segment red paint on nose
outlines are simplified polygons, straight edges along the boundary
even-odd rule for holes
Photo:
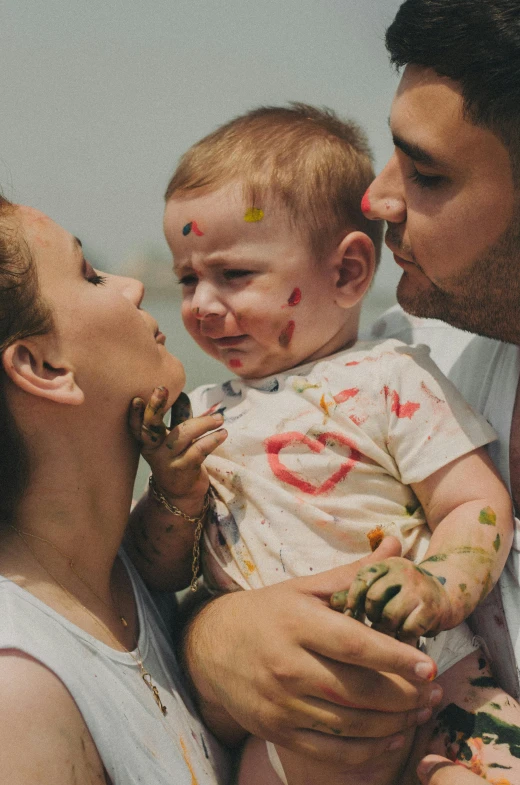
[[[231,359],[229,362],[230,367],[235,368],[243,367],[242,366],[242,362],[238,359]]]
[[[291,306],[296,306],[301,300],[301,291],[299,288],[295,288],[291,294],[288,300],[288,305]]]
[[[371,207],[368,189],[364,195],[361,201],[361,205],[360,206],[363,213],[365,214],[371,211]]]

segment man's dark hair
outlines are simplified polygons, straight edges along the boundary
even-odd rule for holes
[[[438,75],[448,77],[458,82],[461,89],[467,118],[474,124],[487,128],[500,137],[509,150],[514,165],[520,162],[520,0],[405,0],[386,34],[386,44],[392,63],[399,68],[411,64],[434,69]]]

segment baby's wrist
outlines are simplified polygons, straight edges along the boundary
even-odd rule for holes
[[[149,495],[159,507],[160,506],[165,512],[185,518],[193,523],[197,523],[201,518],[205,516],[209,507],[210,495],[209,489],[203,494],[199,491],[195,493],[178,496],[171,493],[159,485],[152,474],[149,479]]]

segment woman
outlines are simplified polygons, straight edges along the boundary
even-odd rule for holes
[[[164,348],[164,339],[152,317],[140,308],[144,287],[135,280],[98,274],[84,258],[79,241],[38,211],[13,205],[0,197],[0,410],[1,414],[0,525],[0,722],[2,729],[0,781],[12,784],[133,783],[160,785],[226,782],[226,763],[222,751],[197,718],[186,695],[164,629],[134,569],[119,550],[127,522],[139,450],[126,425],[128,402],[136,395],[147,399],[155,385],[168,385],[170,403],[179,395],[185,379],[181,363]]]

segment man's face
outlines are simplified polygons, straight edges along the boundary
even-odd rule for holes
[[[393,251],[395,262],[405,270],[398,286],[397,297],[404,309],[415,315],[442,319],[462,329],[520,344],[520,209],[515,204],[515,191],[509,154],[501,140],[489,130],[473,125],[463,114],[463,102],[457,83],[439,76],[431,69],[407,66],[392,105],[390,124],[395,146],[392,158],[370,187],[361,205],[369,218],[387,220],[386,244]]]

